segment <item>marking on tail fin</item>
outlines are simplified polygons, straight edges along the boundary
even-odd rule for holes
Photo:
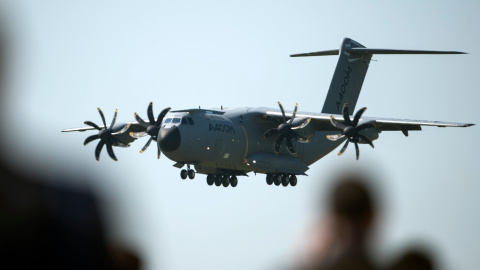
[[[347,70],[344,70],[345,75],[343,79],[343,83],[340,88],[340,90],[338,94],[338,101],[336,102],[337,108],[339,111],[343,103],[342,102],[344,99],[345,93],[347,92],[347,88],[351,77],[351,74],[353,71],[350,65],[349,64]]]

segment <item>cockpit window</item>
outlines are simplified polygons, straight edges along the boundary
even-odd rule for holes
[[[184,118],[182,118],[182,122],[181,120],[182,125],[188,125],[188,123],[186,119]]]
[[[171,122],[172,120],[172,118],[168,118],[164,120],[164,124],[167,124]]]
[[[190,125],[194,125],[194,122],[192,118],[190,117],[188,117],[186,118]]]
[[[181,118],[173,118],[172,123],[173,124],[177,124],[181,122]]]

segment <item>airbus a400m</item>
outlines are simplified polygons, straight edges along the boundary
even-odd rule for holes
[[[172,110],[166,107],[155,119],[151,102],[147,110],[148,122],[135,113],[135,121],[122,124],[116,124],[117,110],[109,126],[102,112],[98,108],[102,121],[102,126],[86,120],[87,127],[62,130],[66,132],[75,131],[98,130],[98,134],[90,136],[85,140],[84,145],[99,139],[94,155],[98,161],[104,145],[111,159],[117,160],[112,147],[126,147],[140,137],[149,136],[147,143],[139,152],[145,151],[154,140],[157,144],[157,158],[162,153],[175,162],[174,166],[181,169],[181,179],[194,179],[196,173],[205,174],[209,185],[238,186],[238,176],[245,176],[250,172],[266,174],[266,183],[270,185],[296,186],[298,175],[305,175],[311,165],[344,143],[338,155],[344,153],[350,143],[354,144],[357,160],[359,156],[359,144],[367,144],[374,148],[373,141],[377,139],[382,131],[401,131],[406,136],[412,131],[421,130],[421,126],[454,127],[468,127],[474,124],[364,117],[365,108],[361,108],[352,117],[371,58],[373,54],[464,54],[456,51],[433,51],[374,49],[367,48],[355,41],[345,38],[339,50],[322,51],[304,54],[290,55],[294,57],[340,55],[321,113],[309,113],[297,112],[298,105],[291,111],[286,112],[279,101],[279,109],[260,108],[198,109]]]

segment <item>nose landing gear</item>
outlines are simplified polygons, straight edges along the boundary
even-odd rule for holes
[[[195,171],[192,169],[190,169],[190,164],[187,164],[187,170],[183,169],[180,174],[181,178],[184,180],[188,177],[191,181],[192,180],[195,178]]]

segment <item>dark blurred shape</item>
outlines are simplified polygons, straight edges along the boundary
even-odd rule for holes
[[[366,184],[368,183],[362,175],[358,174],[344,174],[337,178],[328,199],[328,204],[327,217],[319,227],[318,237],[315,241],[313,248],[309,252],[307,262],[299,269],[354,269],[363,270],[378,269],[368,250],[369,246],[369,236],[375,221],[376,211],[375,202],[370,190]]]
[[[104,225],[96,196],[89,190],[51,184],[65,182],[68,178],[68,182],[85,183],[88,178],[70,173],[62,174],[53,172],[52,176],[47,178],[39,176],[39,172],[23,159],[17,156],[5,156],[6,148],[2,147],[3,154],[0,158],[0,269],[140,269],[141,265],[140,259],[132,252],[119,246],[111,246],[106,239]],[[0,98],[5,92],[5,76],[8,44],[5,35],[4,24],[0,13]],[[9,166],[13,161],[22,162],[21,166],[17,165],[15,169]],[[64,164],[54,164],[59,168],[65,168]],[[3,142],[2,146],[8,146],[8,142]]]
[[[392,262],[392,264],[386,270],[433,270],[435,269],[433,261],[427,251],[419,248],[411,248],[398,258]]]

